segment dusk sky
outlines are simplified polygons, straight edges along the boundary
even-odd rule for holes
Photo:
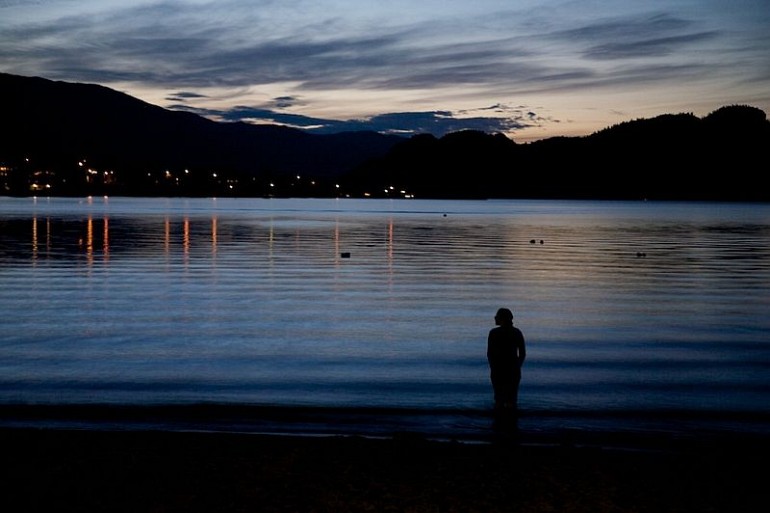
[[[322,133],[364,129],[407,134],[427,131],[438,135],[465,128],[503,132],[519,142],[561,135],[585,135],[617,123],[669,113],[690,112],[702,117],[724,105],[751,105],[770,113],[770,0],[474,0],[379,0],[291,0],[269,1],[215,0],[0,0],[0,72],[58,80],[101,84],[163,107],[196,112],[215,120],[282,123]]]

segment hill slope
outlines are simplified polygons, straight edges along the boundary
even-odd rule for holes
[[[117,171],[132,189],[148,185],[140,180],[147,174],[169,171],[177,175],[185,170],[198,174],[215,172],[232,180],[274,181],[283,177],[304,175],[309,179],[322,179],[346,172],[368,159],[382,155],[403,138],[368,132],[343,133],[331,135],[315,135],[282,126],[251,125],[240,123],[217,123],[193,114],[166,110],[102,86],[51,81],[46,79],[0,74],[0,103],[4,124],[13,129],[0,142],[0,162],[17,165],[31,157],[39,168],[65,173],[85,159],[92,168]]]
[[[345,182],[358,193],[366,191],[403,190],[418,197],[643,199],[770,201],[770,189],[763,185],[767,181],[768,170],[765,162],[770,143],[770,125],[763,111],[750,106],[726,106],[701,119],[691,114],[666,115],[623,123],[584,137],[556,137],[522,145],[501,136],[472,132],[450,134],[440,139],[429,136],[418,136],[397,145],[384,157],[364,164],[347,176]]]
[[[556,137],[522,145],[502,135],[468,131],[449,134],[439,139],[426,134],[405,138],[362,131],[319,136],[287,127],[214,122],[193,114],[166,110],[104,87],[0,74],[0,107],[7,130],[0,143],[0,194],[97,194],[192,195],[374,196],[409,195],[426,198],[545,198],[658,199],[770,201],[770,193],[764,185],[767,169],[762,164],[770,147],[770,125],[764,112],[751,106],[723,106],[702,119],[690,114],[671,114],[625,122],[584,137]]]

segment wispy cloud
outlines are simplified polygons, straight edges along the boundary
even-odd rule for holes
[[[578,45],[586,45],[582,55],[590,59],[625,59],[643,57],[658,57],[670,55],[690,45],[718,38],[721,34],[717,31],[698,31],[693,28],[696,24],[692,21],[666,14],[660,14],[651,16],[635,16],[589,24],[554,34],[554,36]]]
[[[241,121],[280,124],[305,130],[314,133],[325,134],[352,131],[374,131],[384,133],[407,135],[422,133],[429,133],[439,137],[451,132],[463,130],[473,130],[506,133],[535,124],[543,119],[530,112],[513,115],[509,113],[505,116],[468,116],[464,113],[455,113],[448,111],[404,112],[382,114],[360,119],[342,120],[313,117],[267,109],[238,106],[225,111],[193,108],[183,104],[172,105],[172,109],[182,110],[225,121]]]
[[[275,121],[315,130],[374,129],[389,131],[444,133],[457,127],[512,131],[560,120],[564,116],[525,116],[479,109],[474,116],[460,113],[470,105],[519,103],[533,97],[540,105],[545,94],[588,96],[591,91],[600,104],[605,90],[619,95],[639,87],[699,87],[706,90],[740,83],[750,94],[770,81],[770,37],[761,35],[762,15],[736,17],[732,25],[723,21],[728,12],[719,2],[686,0],[618,3],[612,12],[601,2],[548,1],[410,2],[314,2],[306,0],[243,2],[232,0],[178,0],[134,2],[111,0],[104,2],[45,2],[36,8],[25,2],[0,1],[0,70],[57,79],[163,90],[167,106],[194,110],[226,120]],[[345,115],[345,102],[340,102],[338,120],[309,115],[323,98],[354,91],[372,103],[369,115]],[[434,105],[437,94],[459,103],[441,108],[412,108],[416,105]],[[761,10],[764,0],[741,0],[734,9]],[[217,87],[231,92],[230,106],[222,106],[224,93],[211,93]],[[747,19],[755,24],[744,32],[735,25]],[[254,88],[265,88],[260,100],[253,99]],[[770,102],[770,94],[752,93]]]

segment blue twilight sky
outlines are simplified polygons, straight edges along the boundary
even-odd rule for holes
[[[585,135],[615,123],[667,113],[691,112],[701,117],[724,105],[752,105],[770,113],[770,0],[438,0],[252,0],[0,0],[0,72],[75,82],[99,83],[163,107],[194,111],[216,120],[242,120],[256,123],[275,122],[322,132],[365,129],[402,133],[430,132],[437,135],[465,128],[504,132],[518,142],[560,135]]]

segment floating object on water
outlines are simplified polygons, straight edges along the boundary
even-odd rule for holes
[[[341,258],[350,258],[351,254],[350,252],[343,252],[340,254]]]

